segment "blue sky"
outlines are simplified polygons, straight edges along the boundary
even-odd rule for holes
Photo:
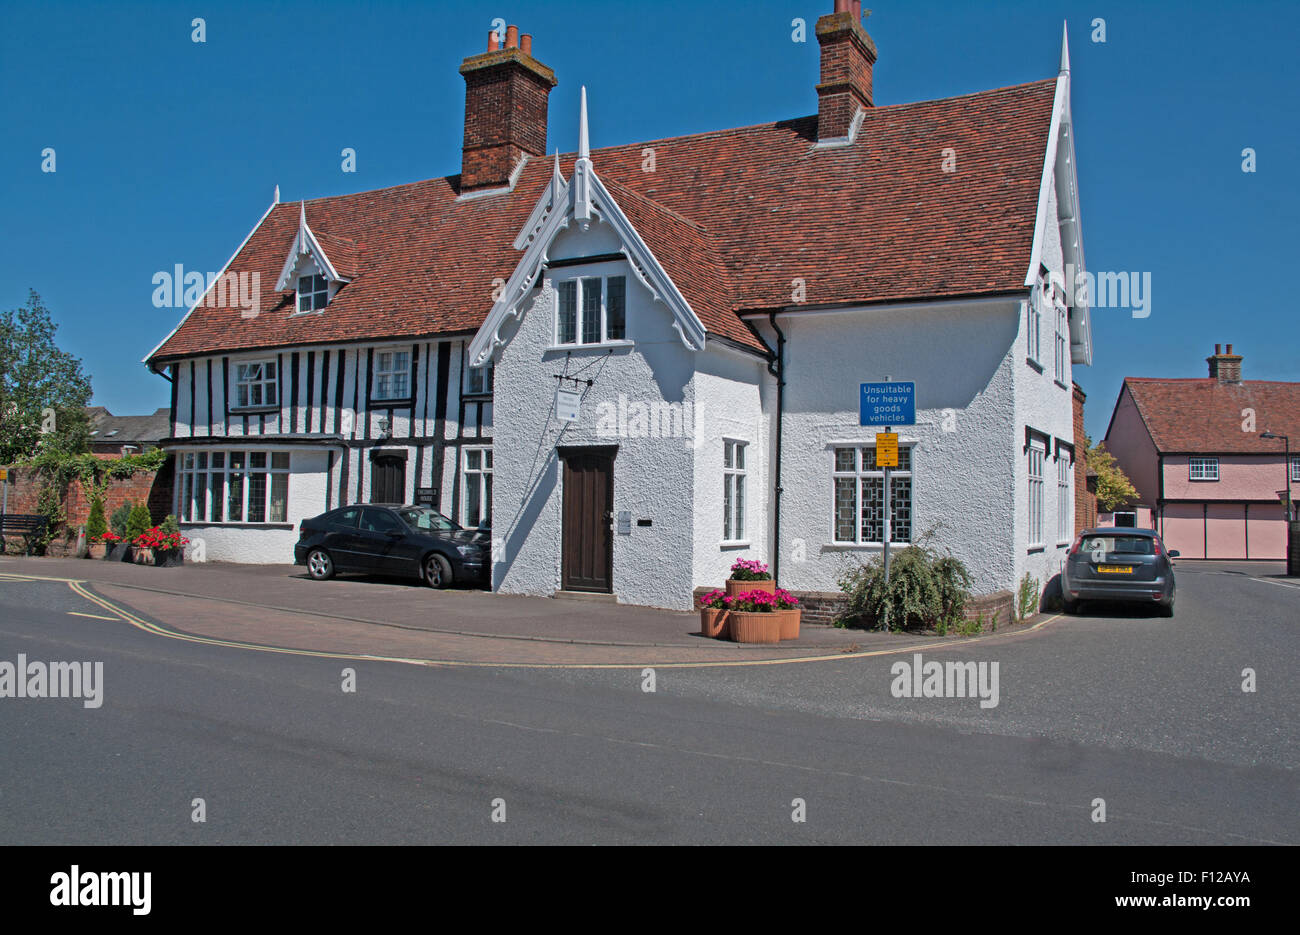
[[[370,189],[459,172],[464,100],[460,60],[481,51],[497,16],[534,35],[534,55],[556,70],[560,83],[550,98],[550,144],[575,147],[579,84],[590,88],[592,145],[600,147],[815,113],[818,50],[811,26],[833,3],[659,3],[529,2],[403,3],[32,3],[7,0],[0,12],[0,100],[1,308],[16,308],[35,287],[56,316],[61,346],[84,359],[98,403],[121,415],[166,405],[168,385],[139,362],[177,323],[182,310],[154,308],[152,276],[163,269],[219,270],[267,207],[278,183],[285,201]],[[1300,5],[1290,3],[867,2],[875,11],[866,24],[880,52],[874,75],[875,99],[882,104],[952,96],[1056,75],[1063,19],[1070,24],[1074,113],[1085,244],[1090,269],[1152,273],[1150,317],[1105,308],[1093,311],[1095,365],[1075,372],[1088,397],[1087,428],[1100,437],[1124,376],[1202,376],[1214,342],[1234,342],[1249,379],[1300,380],[1297,316],[1281,284],[1296,263],[1287,246],[1299,203],[1296,36],[1300,29]],[[808,43],[791,41],[793,18],[808,21]],[[356,173],[340,171],[344,146],[357,151]],[[190,40],[195,15],[206,20],[206,43]],[[57,172],[41,172],[44,148],[55,148]],[[1257,172],[1241,171],[1245,147],[1256,151]],[[1091,42],[1097,17],[1105,19],[1106,42]]]

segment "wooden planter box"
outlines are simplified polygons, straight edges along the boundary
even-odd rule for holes
[[[752,591],[761,591],[774,595],[776,586],[775,581],[770,579],[762,580],[745,581],[733,579],[728,579],[725,583],[727,595],[732,596]]]
[[[755,643],[774,644],[780,641],[780,621],[776,613],[768,612],[751,612],[731,611],[728,622],[732,641],[743,643]]]
[[[729,638],[729,628],[728,624],[731,612],[724,609],[702,608],[700,612],[701,616],[701,632],[703,636],[712,638],[723,639]]]
[[[155,563],[160,567],[177,567],[183,565],[184,561],[184,549],[170,549],[168,550],[155,552]]]

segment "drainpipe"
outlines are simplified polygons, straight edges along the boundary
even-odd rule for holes
[[[768,319],[777,336],[777,351],[773,360],[769,361],[767,369],[777,380],[776,436],[774,484],[774,507],[772,569],[774,583],[779,582],[780,548],[780,527],[782,490],[781,481],[782,451],[782,432],[784,393],[784,350],[786,339],[776,320],[776,311],[771,311]]]

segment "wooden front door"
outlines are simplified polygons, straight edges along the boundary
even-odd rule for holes
[[[612,593],[613,499],[613,475],[614,447],[564,449],[560,452],[564,462],[562,535],[562,586],[564,590]]]
[[[371,503],[405,504],[405,472],[406,466],[404,458],[386,455],[378,455],[372,460]]]

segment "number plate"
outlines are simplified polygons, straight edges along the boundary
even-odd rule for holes
[[[1099,565],[1097,569],[1099,573],[1116,574],[1130,574],[1134,571],[1132,566]]]

